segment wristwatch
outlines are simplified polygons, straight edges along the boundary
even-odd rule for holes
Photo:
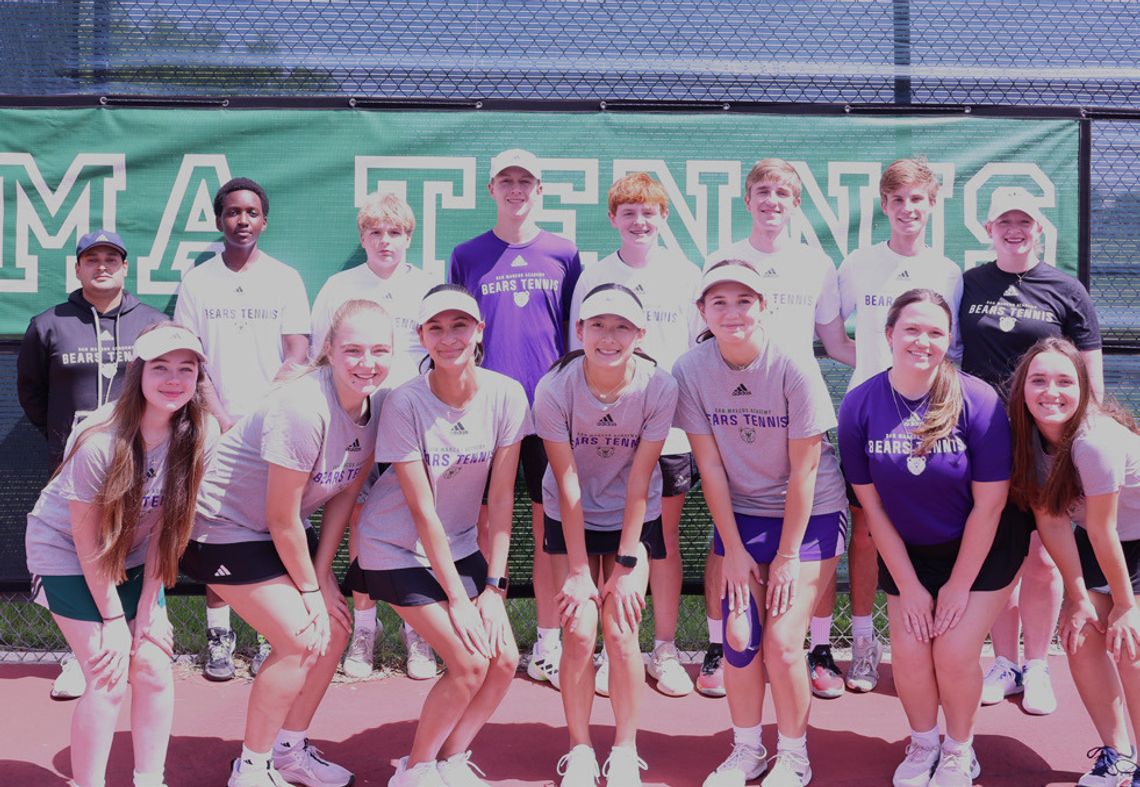
[[[509,578],[505,576],[501,577],[494,577],[488,576],[485,581],[486,586],[500,590],[506,593],[509,585]]]
[[[625,568],[631,569],[636,567],[638,563],[638,557],[635,555],[625,555],[617,554],[615,557],[615,562],[619,565]]]

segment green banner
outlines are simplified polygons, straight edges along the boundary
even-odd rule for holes
[[[757,158],[776,156],[793,162],[804,181],[802,212],[792,230],[839,262],[851,250],[889,237],[889,227],[879,208],[877,182],[884,167],[896,158],[924,154],[944,183],[928,231],[928,243],[967,268],[992,258],[983,226],[991,192],[998,187],[1021,186],[1031,191],[1047,219],[1043,254],[1048,262],[1076,274],[1078,242],[1078,126],[1077,121],[979,118],[967,116],[898,117],[707,114],[503,112],[373,112],[346,110],[0,109],[0,334],[21,335],[30,317],[64,299],[74,287],[74,248],[78,235],[100,226],[120,231],[130,252],[129,289],[156,307],[169,308],[182,272],[221,248],[212,211],[212,194],[230,176],[248,176],[265,185],[270,197],[269,225],[261,247],[301,271],[311,300],[329,274],[364,261],[354,219],[363,196],[377,189],[401,192],[412,206],[419,221],[408,259],[442,278],[452,247],[492,226],[495,210],[486,190],[491,156],[507,147],[527,147],[544,161],[541,225],[578,243],[585,265],[612,252],[619,240],[607,219],[606,192],[613,179],[631,171],[647,171],[664,183],[673,201],[665,241],[695,260],[749,233],[750,219],[742,200],[744,177]]]

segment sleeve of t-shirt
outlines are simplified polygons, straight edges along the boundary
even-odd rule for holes
[[[176,298],[173,320],[182,325],[201,337],[203,332],[197,318],[199,313],[194,297],[192,281],[184,277],[180,284]]]
[[[589,271],[585,271],[578,280],[573,290],[570,305],[569,322],[568,350],[581,349],[583,345],[577,336],[576,325],[578,321],[582,302],[591,285],[592,277]]]
[[[674,419],[674,425],[687,433],[709,435],[713,433],[700,400],[699,387],[695,386],[689,379],[685,368],[678,364],[673,368],[673,375],[678,385],[678,399]]]
[[[654,396],[649,397],[649,410],[646,415],[642,438],[649,441],[665,440],[673,423],[678,401],[678,386],[675,380],[665,372],[658,370],[650,384],[650,390],[655,392]]]
[[[967,423],[963,434],[971,467],[971,481],[992,482],[1008,480],[1011,474],[1012,458],[1012,438],[1008,419],[996,391],[984,382],[975,379],[971,386],[969,380],[962,379],[964,406],[969,408]]]
[[[871,484],[869,460],[865,449],[867,438],[867,426],[864,414],[864,394],[857,388],[847,394],[840,405],[838,420],[838,432],[839,450],[843,473],[847,481],[852,484]]]
[[[376,461],[388,463],[422,460],[421,436],[418,432],[414,416],[415,408],[414,398],[406,390],[396,389],[384,401],[378,421],[378,429],[376,449]]]
[[[455,284],[466,287],[466,283],[463,274],[463,267],[459,258],[459,249],[457,246],[451,253],[448,269],[447,283]]]
[[[947,280],[950,302],[951,314],[954,315],[950,347],[948,353],[952,361],[960,365],[962,359],[963,349],[960,326],[960,310],[963,294],[963,280],[961,270],[954,264],[953,270],[949,272]]]
[[[108,432],[91,432],[79,444],[68,460],[64,462],[56,479],[58,493],[64,499],[86,503],[93,503],[97,501],[111,460],[111,438]]]
[[[1070,280],[1069,306],[1062,329],[1064,335],[1068,338],[1082,351],[1089,351],[1101,349],[1102,343],[1097,314],[1087,291],[1077,280]]]
[[[856,311],[857,305],[855,287],[854,267],[851,263],[851,257],[847,256],[841,264],[837,273],[837,284],[840,302],[840,313],[845,321]]]
[[[813,360],[810,364],[800,364],[788,358],[784,376],[784,392],[788,405],[788,439],[802,439],[825,433],[836,426],[835,412],[828,390],[818,366]]]
[[[541,439],[556,442],[570,442],[569,426],[566,409],[569,405],[562,386],[556,382],[555,376],[562,374],[558,371],[553,371],[543,376],[536,387],[534,399],[534,423],[536,435]]]
[[[281,324],[281,331],[282,335],[293,334],[308,334],[311,329],[311,322],[308,298],[303,281],[298,273],[294,270],[290,270],[291,280],[285,290],[286,298],[283,305],[284,309],[284,318]]]
[[[686,294],[687,301],[685,314],[689,325],[689,348],[695,346],[699,336],[707,327],[704,319],[701,314],[696,302],[700,294],[701,274],[695,264],[692,268],[691,283],[690,289]]]
[[[575,250],[567,264],[566,271],[562,286],[563,288],[563,295],[574,292],[582,272],[582,267],[579,252]],[[563,321],[569,322],[571,318],[571,305],[572,297],[562,297],[562,317]]]
[[[261,458],[270,463],[296,471],[309,471],[317,464],[324,441],[325,431],[323,419],[315,411],[309,398],[304,396],[278,396],[264,417],[262,425]]]
[[[1103,433],[1098,437],[1095,431],[1089,434],[1082,435],[1074,440],[1072,451],[1073,462],[1080,478],[1082,488],[1086,496],[1109,494],[1119,491],[1124,482],[1127,453],[1124,443],[1120,440],[1104,439]]]
[[[815,315],[815,323],[820,324],[828,324],[840,315],[840,299],[836,268],[829,257],[821,255],[821,264],[823,268],[821,291],[816,304]]]
[[[330,326],[331,318],[329,311],[329,304],[331,297],[329,293],[330,287],[328,281],[319,291],[311,309],[311,341],[310,354],[314,357],[319,354],[323,340]]]
[[[506,379],[504,383],[504,389],[499,398],[500,403],[497,421],[498,425],[496,440],[496,446],[501,447],[514,445],[533,432],[528,398],[522,386],[516,380]]]

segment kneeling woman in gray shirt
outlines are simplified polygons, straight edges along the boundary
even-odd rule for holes
[[[811,695],[804,659],[804,639],[819,592],[828,585],[844,543],[847,502],[837,460],[823,433],[836,426],[834,408],[814,357],[791,357],[764,327],[763,278],[744,261],[729,260],[710,267],[703,276],[698,307],[712,335],[678,359],[672,371],[680,387],[676,423],[687,432],[701,474],[703,491],[715,528],[714,550],[724,556],[720,593],[724,610],[725,679],[734,733],[732,754],[704,781],[705,787],[725,787],[756,778],[767,769],[766,752],[760,742],[765,669],[771,685],[779,736],[776,759],[766,784],[807,784],[812,776],[805,743]]]
[[[271,391],[262,404],[225,433],[211,459],[198,498],[194,532],[181,566],[185,574],[210,586],[272,645],[272,653],[254,679],[248,706],[242,753],[232,764],[228,787],[256,787],[284,783],[347,785],[354,779],[349,771],[324,759],[308,740],[308,728],[347,643],[351,619],[331,566],[360,489],[373,462],[382,384],[392,363],[393,323],[383,308],[369,301],[352,300],[338,309],[312,371]],[[319,540],[308,519],[322,505],[324,509]]]
[[[560,670],[562,699],[569,729],[571,748],[559,765],[563,785],[592,785],[599,770],[590,737],[589,720],[595,687],[593,656],[600,619],[609,662],[606,688],[613,704],[616,726],[613,749],[602,771],[609,783],[629,787],[642,784],[639,771],[647,765],[637,756],[636,735],[644,672],[638,637],[649,573],[649,559],[662,560],[666,554],[661,515],[662,478],[658,460],[676,408],[677,386],[671,376],[634,350],[647,331],[643,304],[631,290],[619,284],[602,284],[584,297],[575,329],[584,349],[567,354],[540,381],[535,392],[535,429],[544,442],[549,462],[543,483],[545,519],[543,550],[550,554],[562,620],[564,644]]]
[[[529,431],[528,401],[522,386],[508,377],[479,367],[484,326],[475,299],[461,286],[444,284],[430,290],[421,303],[417,332],[431,362],[427,373],[395,389],[387,398],[380,420],[377,460],[391,464],[371,488],[358,523],[358,559],[350,571],[352,588],[386,602],[439,653],[448,668],[425,700],[409,756],[402,757],[388,787],[448,784],[478,784],[468,747],[505,695],[518,664],[518,652],[505,610],[506,573],[520,441]],[[488,512],[488,541],[486,558],[477,544],[477,519],[485,493]]]

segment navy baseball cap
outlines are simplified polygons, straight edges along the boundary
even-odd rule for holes
[[[76,246],[76,257],[81,256],[85,251],[98,246],[108,246],[117,250],[126,258],[127,252],[120,236],[115,232],[103,229],[99,229],[81,236]]]

